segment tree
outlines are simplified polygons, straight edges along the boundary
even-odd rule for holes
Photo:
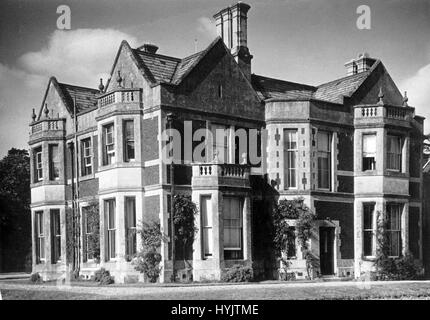
[[[30,203],[30,159],[27,151],[18,149],[12,148],[0,162],[0,233],[1,237],[0,241],[0,245],[3,246],[2,253],[5,259],[2,258],[4,271],[12,271],[23,270],[30,261],[26,261],[29,257],[31,253],[31,226]]]

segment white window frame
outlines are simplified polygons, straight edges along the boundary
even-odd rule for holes
[[[93,138],[89,137],[81,140],[82,148],[82,167],[83,169],[82,176],[85,176],[93,174],[93,162],[92,139]],[[89,172],[89,174],[87,170],[91,171]]]
[[[298,187],[298,129],[287,129],[289,128],[283,130],[284,136],[284,189],[297,189]],[[294,168],[292,165],[292,160],[291,162],[292,155],[295,155]],[[295,180],[291,179],[292,172],[294,172]],[[293,143],[296,143],[294,148]]]
[[[224,234],[226,229],[234,229],[238,230],[240,239],[240,242],[239,247],[228,247],[224,242],[224,251],[242,251],[242,258],[239,260],[242,260],[244,255],[243,240],[243,200],[241,197],[227,196],[225,197],[224,198],[224,217],[223,215],[224,223]],[[227,219],[227,215],[230,209],[231,208],[227,208],[226,203],[227,203],[227,199],[230,200],[230,201],[234,199],[234,200],[239,202],[239,218],[237,219]],[[233,220],[231,221],[238,220],[239,222],[239,226],[231,226],[230,222],[230,226],[226,226],[228,220]]]
[[[209,259],[213,258],[213,249],[214,245],[213,236],[213,227],[212,200],[211,195],[202,195],[200,198],[201,225],[202,233],[202,259]]]
[[[117,237],[116,233],[117,228],[116,213],[116,200],[113,198],[109,199],[104,199],[104,206],[106,221],[106,251],[107,261],[116,261],[118,252],[117,247]],[[113,213],[113,218],[112,220],[110,214]],[[113,223],[111,226],[111,219]],[[113,210],[110,209],[113,208]]]
[[[61,213],[60,209],[50,209],[51,227],[51,236],[52,240],[51,255],[54,256],[55,252],[55,248],[56,244],[55,244],[59,239],[59,248],[58,257],[55,261],[52,259],[53,264],[54,263],[61,262],[62,249],[61,246]],[[58,224],[59,233],[56,233],[56,228],[57,224],[55,223],[59,223]],[[58,217],[58,221],[54,220]]]
[[[398,219],[397,223],[398,225],[397,229],[392,229],[392,227],[388,222],[386,233],[387,231],[388,235],[396,233],[398,236],[397,241],[398,239],[398,245],[397,243],[398,251],[398,255],[391,255],[391,242],[392,238],[390,238],[389,243],[390,248],[389,249],[389,257],[394,258],[400,257],[402,254],[402,218],[403,204],[399,203],[387,203],[386,207],[387,217],[386,217],[390,222],[391,220],[388,215],[395,214],[397,215],[396,220]]]
[[[43,181],[43,165],[42,148],[40,147],[35,149],[35,165],[36,175],[35,175],[37,180],[35,181],[38,182]],[[39,150],[41,151],[38,151]]]
[[[133,119],[127,119],[123,120],[123,132],[124,138],[123,136],[124,144],[124,162],[131,162],[135,161],[136,155],[136,150],[134,128],[135,128]],[[132,125],[132,134],[131,139],[127,134],[127,123],[131,123]],[[133,145],[134,154],[132,158],[128,153],[128,147],[129,143],[132,143]]]
[[[323,190],[328,190],[328,192],[331,188],[331,182],[332,176],[331,178],[332,170],[332,161],[331,157],[332,151],[331,145],[332,135],[329,131],[319,130],[317,133],[317,164],[318,184],[317,182],[318,189]],[[327,183],[327,187],[321,186],[320,171],[322,172],[324,171],[320,168],[319,159],[322,158],[327,159],[328,163],[327,168],[327,175],[328,179]],[[329,149],[325,150],[320,149],[319,141],[319,137],[322,133],[327,135],[327,140],[328,148]]]
[[[126,238],[126,254],[130,256],[129,248],[131,247],[130,244],[131,240],[130,237],[130,233],[133,233],[134,243],[133,251],[132,255],[135,255],[137,252],[137,229],[136,222],[137,224],[136,205],[136,197],[134,196],[126,196],[124,200],[125,209],[124,211],[126,224],[125,225],[126,230],[125,234]],[[128,210],[128,206],[127,201],[131,201],[132,199],[133,203],[133,206],[132,206],[134,218],[134,222],[133,225],[130,225],[130,216]]]
[[[115,163],[115,128],[114,123],[110,123],[103,126],[104,144],[103,149],[104,147],[104,155],[103,164],[106,165],[110,165],[114,163]]]
[[[388,136],[387,134],[387,157],[386,166],[388,171],[398,172],[402,172],[402,152],[403,140],[401,136],[393,135],[389,134]],[[394,142],[398,143],[398,149],[399,147],[398,153],[394,152],[393,151],[388,149],[392,144]],[[398,168],[395,168],[391,167],[391,164],[395,164],[396,160],[398,163]],[[391,144],[390,142],[391,139]]]
[[[48,148],[49,166],[49,179],[52,181],[59,180],[60,178],[60,170],[59,149],[59,145],[57,144],[49,144]],[[54,153],[53,149],[54,151],[56,147],[56,160],[55,157]],[[58,172],[58,175],[55,174],[57,168]]]
[[[376,205],[374,202],[366,202],[362,204],[363,214],[362,218],[363,232],[362,249],[363,247],[363,257],[369,258],[373,258],[375,257],[376,249],[376,213],[375,209]],[[364,251],[364,245],[365,233],[371,233],[371,240],[372,250],[371,255],[366,255]],[[369,228],[365,228],[364,222],[366,211],[365,213],[366,207],[372,207],[371,216],[371,227]]]
[[[35,214],[36,224],[35,229],[36,227],[36,238],[37,242],[36,255],[36,263],[45,263],[46,261],[45,241],[44,224],[44,212],[42,211],[36,211]]]
[[[364,133],[362,136],[362,171],[372,171],[376,170],[376,137],[377,139],[376,133]],[[367,139],[369,139],[370,136],[373,140],[374,138],[374,145],[375,150],[373,152],[365,151],[365,144],[364,140]],[[373,168],[371,169],[365,170],[364,167],[364,159],[367,158],[373,158]]]

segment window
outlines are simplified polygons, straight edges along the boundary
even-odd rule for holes
[[[129,262],[136,253],[137,251],[136,234],[136,202],[134,197],[125,197],[125,214],[126,236],[126,257]]]
[[[401,137],[388,135],[387,138],[387,169],[390,170],[397,171],[401,172],[402,145],[402,141]]]
[[[61,229],[60,214],[60,210],[58,209],[54,209],[50,211],[51,219],[51,260],[52,264],[54,264],[61,260]]]
[[[59,160],[58,145],[49,145],[49,176],[50,180],[58,180],[59,178]]]
[[[242,236],[242,202],[240,198],[234,197],[224,197],[224,259],[228,260],[237,259],[243,259]]]
[[[42,149],[41,147],[34,149],[34,167],[35,171],[34,178],[34,182],[38,182],[43,180],[43,173],[42,154]]]
[[[106,220],[107,232],[107,245],[106,250],[107,248],[106,257],[107,261],[116,258],[116,224],[115,203],[115,199],[104,200],[104,207]]]
[[[297,130],[289,130],[285,129],[284,132],[284,174],[285,178],[284,189],[293,188],[297,188],[297,154],[298,150],[297,149]]]
[[[92,249],[90,247],[91,243],[91,239],[94,234],[94,231],[92,225],[89,211],[89,207],[83,207],[82,210],[82,214],[84,221],[84,243],[85,241],[84,248],[85,250],[84,255],[85,261],[89,261],[94,259],[94,253]]]
[[[201,208],[200,210],[201,214],[202,236],[203,259],[211,258],[213,254],[213,245],[212,216],[212,209],[211,196],[202,196],[200,202]]]
[[[331,165],[330,156],[331,152],[330,143],[330,133],[323,131],[318,131],[317,137],[318,159],[318,187],[324,189],[330,189],[330,169]]]
[[[373,256],[375,247],[375,213],[374,215],[375,203],[364,203],[363,206],[363,256]]]
[[[134,161],[135,159],[135,150],[134,129],[134,121],[132,120],[125,120],[123,124],[124,147],[124,161],[127,162]]]
[[[35,220],[36,248],[36,263],[40,263],[45,261],[45,243],[44,226],[43,211],[40,211],[35,213]]]
[[[213,142],[213,158],[217,155],[219,163],[228,163],[229,155],[229,146],[227,134],[227,126],[223,125],[215,124],[211,124],[211,130]],[[213,159],[209,159],[210,163]]]
[[[389,248],[389,256],[397,257],[400,256],[401,250],[401,218],[402,204],[387,204],[387,237]]]
[[[115,162],[115,149],[114,128],[114,124],[110,124],[103,127],[103,165],[107,165],[111,164]]]
[[[86,138],[81,141],[81,162],[82,176],[92,175],[92,151],[91,138]]]
[[[362,171],[366,171],[375,170],[376,168],[376,134],[364,134],[362,137]]]

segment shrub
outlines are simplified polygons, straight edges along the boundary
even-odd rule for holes
[[[399,258],[383,257],[379,259],[377,265],[378,269],[377,273],[375,277],[376,280],[413,280],[419,278],[421,270],[420,266],[415,262],[413,257],[411,254],[407,254]]]
[[[36,283],[41,283],[43,282],[41,277],[39,273],[35,272],[37,273],[32,273],[29,280],[31,281],[29,282]]]
[[[160,271],[161,254],[153,250],[145,252],[141,251],[137,254],[136,258],[133,262],[135,269],[136,270],[142,273],[144,273],[151,283],[155,283],[159,277]]]
[[[103,268],[102,268],[98,270],[97,270],[94,275],[94,281],[97,282],[102,285],[106,285],[113,284],[114,282],[114,278],[111,276],[109,271]]]
[[[248,282],[253,280],[253,270],[251,267],[247,266],[238,265],[234,265],[234,266],[225,270],[222,276],[222,281],[227,282]]]

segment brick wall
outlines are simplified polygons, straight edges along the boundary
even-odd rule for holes
[[[338,220],[341,230],[340,235],[341,247],[340,245],[341,259],[354,259],[354,209],[352,203],[331,202],[321,201],[315,201],[315,208],[317,216],[317,219],[324,219],[327,217],[333,220]]]

